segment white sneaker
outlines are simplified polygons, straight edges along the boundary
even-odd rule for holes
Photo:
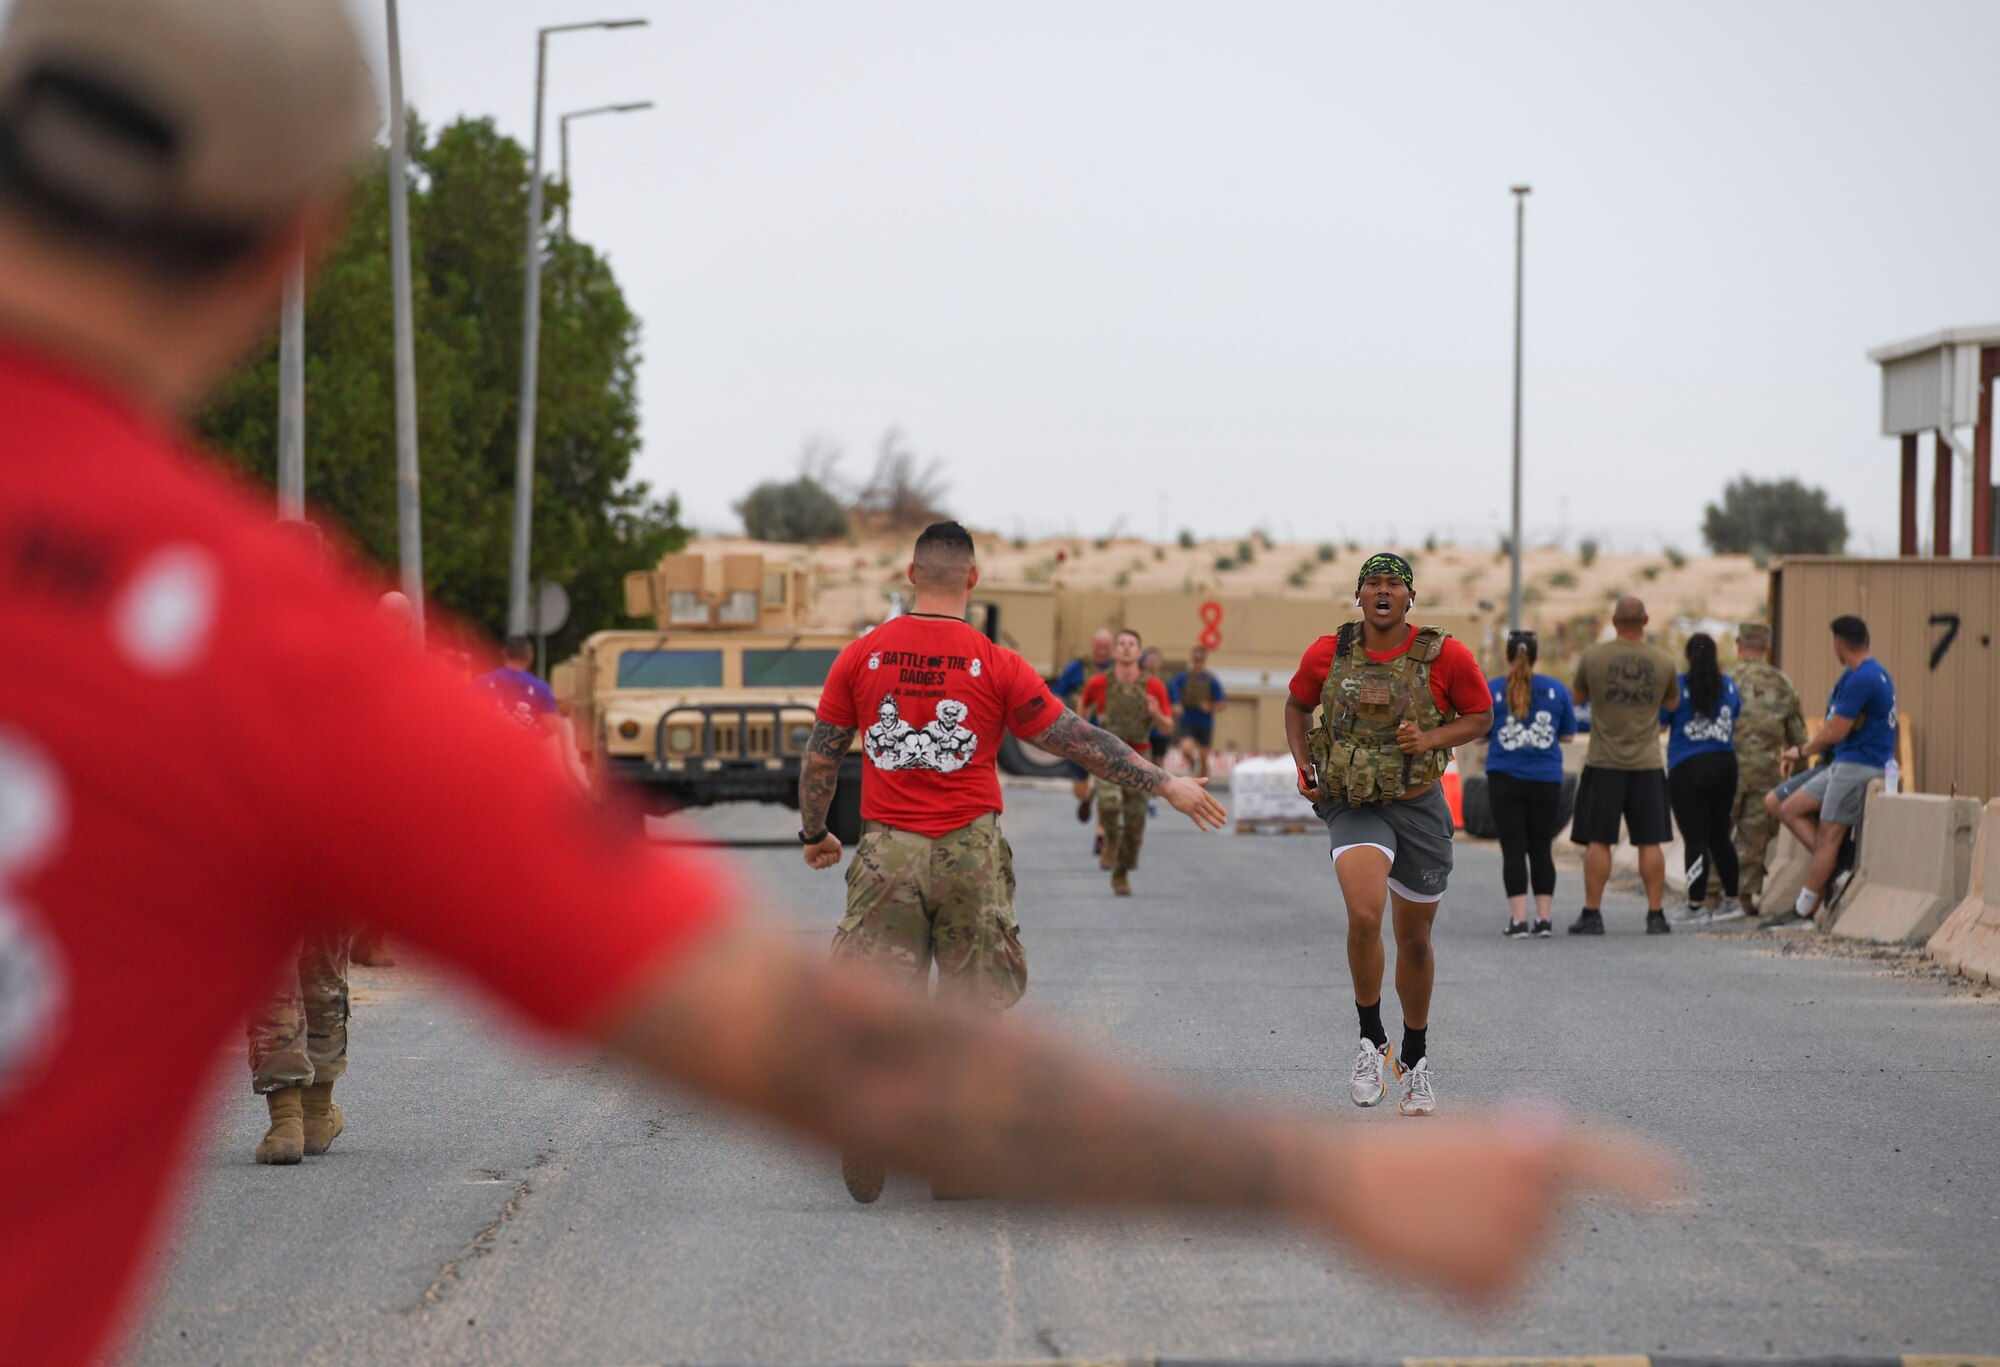
[[[1362,1038],[1351,1078],[1350,1093],[1355,1104],[1362,1107],[1372,1107],[1382,1100],[1386,1092],[1385,1073],[1393,1067],[1391,1046],[1378,1049],[1368,1039]]]
[[[1436,1101],[1428,1068],[1428,1057],[1424,1057],[1413,1067],[1402,1071],[1403,1094],[1398,1106],[1398,1113],[1407,1116],[1429,1116],[1435,1111]]]
[[[1710,918],[1711,923],[1722,923],[1746,919],[1747,913],[1739,898],[1731,897],[1724,899],[1720,907]]]
[[[1676,909],[1670,918],[1671,922],[1678,926],[1698,926],[1710,923],[1711,915],[1703,904]]]

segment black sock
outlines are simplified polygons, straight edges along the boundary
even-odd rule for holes
[[[1406,1023],[1404,1027],[1402,1053],[1399,1061],[1404,1069],[1410,1069],[1425,1057],[1427,1031],[1427,1027],[1422,1029],[1411,1027]]]
[[[1368,1005],[1357,1004],[1361,1037],[1370,1041],[1378,1050],[1387,1048],[1388,1039],[1381,1017],[1379,998],[1376,1003]]]

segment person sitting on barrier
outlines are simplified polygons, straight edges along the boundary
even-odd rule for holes
[[[1896,753],[1898,727],[1894,684],[1885,668],[1870,654],[1870,635],[1864,620],[1847,614],[1831,622],[1834,655],[1844,667],[1831,692],[1825,722],[1811,738],[1786,750],[1782,758],[1788,771],[1816,754],[1830,754],[1830,764],[1794,774],[1765,796],[1766,807],[1811,851],[1811,861],[1795,907],[1767,923],[1775,928],[1800,929],[1813,927],[1848,832],[1861,822],[1869,782],[1883,777],[1888,762]]]
[[[1494,709],[1485,768],[1489,807],[1501,845],[1503,885],[1511,914],[1502,935],[1512,939],[1552,936],[1550,912],[1557,877],[1551,848],[1560,824],[1563,764],[1561,748],[1577,734],[1570,692],[1558,679],[1534,671],[1539,641],[1532,630],[1510,632],[1506,646],[1508,673],[1488,681]],[[1526,916],[1531,882],[1536,912],[1532,925]]]
[[[1745,913],[1739,898],[1739,866],[1729,823],[1739,775],[1734,742],[1734,724],[1742,706],[1736,683],[1721,672],[1714,638],[1698,631],[1683,647],[1688,669],[1678,677],[1679,698],[1675,708],[1660,710],[1660,723],[1668,728],[1667,768],[1671,807],[1683,841],[1687,907],[1673,919],[1680,925],[1695,926],[1742,919]],[[1720,879],[1722,902],[1712,915],[1705,903],[1710,870]]]

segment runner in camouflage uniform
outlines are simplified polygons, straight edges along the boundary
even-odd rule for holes
[[[249,1060],[254,1092],[266,1098],[271,1124],[254,1154],[259,1164],[296,1165],[305,1155],[324,1153],[345,1125],[341,1109],[330,1097],[335,1081],[345,1072],[350,1004],[347,977],[351,937],[341,933],[307,942],[300,950],[294,971],[287,974],[248,1028]]]
[[[1131,795],[1142,824],[1146,795],[1157,794],[1203,827],[1221,827],[1226,812],[1197,779],[1169,777],[1121,740],[1066,709],[1025,659],[977,632],[963,620],[978,573],[971,536],[954,521],[930,527],[919,537],[908,575],[916,590],[915,610],[887,622],[845,649],[828,674],[800,777],[801,838],[808,867],[825,870],[839,863],[842,845],[825,827],[841,761],[859,735],[863,752],[862,835],[847,873],[847,908],[833,941],[834,958],[865,962],[914,985],[927,985],[932,964],[938,969],[938,993],[998,1013],[1020,999],[1027,984],[1027,966],[1013,907],[1015,884],[1011,850],[998,825],[1003,801],[994,763],[1004,731],[1029,740],[1107,780],[1106,794]],[[868,1153],[843,1154],[843,1180],[857,1202],[877,1200],[885,1178],[883,1165]],[[1143,706],[1137,735],[1143,745],[1146,731]],[[940,1197],[970,1193],[933,1188]],[[1136,667],[1135,637],[1127,658]]]
[[[1763,796],[1780,782],[1780,756],[1787,747],[1802,743],[1807,735],[1797,691],[1787,676],[1768,662],[1771,643],[1770,627],[1760,623],[1742,624],[1735,640],[1739,661],[1735,676],[1743,707],[1734,729],[1739,771],[1733,829],[1741,869],[1739,894],[1748,914],[1758,915],[1768,845],[1777,832],[1779,823],[1766,809]]]
[[[1078,707],[1083,715],[1143,754],[1155,728],[1171,727],[1171,706],[1164,683],[1155,676],[1146,676],[1138,666],[1143,645],[1137,632],[1126,628],[1115,635],[1112,670],[1087,682]],[[1111,872],[1114,895],[1130,896],[1129,873],[1137,868],[1147,820],[1147,790],[1100,777],[1097,783],[1097,801],[1106,836],[1099,867]]]

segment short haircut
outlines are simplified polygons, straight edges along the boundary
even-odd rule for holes
[[[1143,648],[1143,639],[1137,630],[1127,627],[1117,629],[1114,635],[1114,641],[1117,637],[1130,636]]]
[[[1613,621],[1615,626],[1632,627],[1643,626],[1647,620],[1647,611],[1642,600],[1632,595],[1626,595],[1618,600],[1614,608]]]
[[[1867,648],[1870,643],[1869,631],[1865,621],[1857,616],[1844,615],[1834,619],[1831,624],[1831,632],[1838,639],[1853,648]]]
[[[964,573],[975,561],[975,545],[971,535],[959,522],[949,520],[930,524],[917,538],[912,555],[918,586],[946,590],[961,587]]]
[[[509,660],[532,660],[535,654],[534,647],[530,639],[524,636],[510,636],[503,642],[503,657]]]

